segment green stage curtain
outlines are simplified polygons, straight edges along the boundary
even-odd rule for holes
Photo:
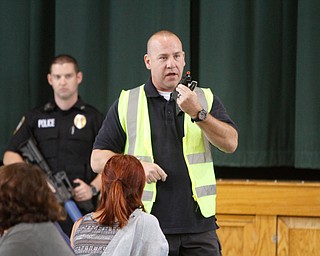
[[[224,102],[226,107],[240,129],[239,138],[239,148],[235,154],[229,155],[215,152],[215,160],[220,166],[252,167],[290,166],[300,168],[320,168],[320,140],[317,135],[320,127],[319,84],[319,46],[319,30],[316,26],[320,20],[320,5],[318,1],[231,1],[208,1],[200,1],[200,44],[199,48],[200,56],[199,81],[205,86],[210,85],[214,91]]]
[[[84,100],[92,104],[105,113],[122,90],[140,85],[148,79],[149,71],[144,67],[143,56],[146,51],[146,41],[153,32],[162,29],[168,29],[178,34],[182,40],[186,54],[187,65],[185,70],[191,70],[194,79],[198,80],[200,86],[212,88],[213,92],[221,98],[230,115],[239,127],[239,147],[235,154],[224,154],[215,150],[214,161],[217,166],[242,167],[261,167],[284,166],[302,168],[320,169],[320,140],[317,134],[320,127],[319,84],[319,47],[320,33],[318,27],[320,19],[320,3],[316,0],[269,0],[242,1],[236,0],[179,0],[173,1],[153,0],[57,0],[39,1],[13,0],[0,2],[0,58],[1,62],[0,77],[1,84],[0,133],[0,153],[2,154],[8,140],[23,114],[33,107],[44,103],[52,97],[52,91],[46,80],[47,71],[51,58],[58,54],[67,53],[76,57],[84,74],[84,79],[80,87],[80,94]]]

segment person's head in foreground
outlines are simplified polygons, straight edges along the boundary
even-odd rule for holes
[[[144,207],[142,203],[142,195],[146,180],[144,170],[141,163],[136,157],[129,155],[122,155],[115,155],[108,160],[102,173],[102,185],[100,205],[96,211],[100,213],[98,217],[99,219],[99,223],[104,225],[111,226],[117,222],[120,228],[124,227],[126,225],[130,215],[135,209],[139,208],[144,211]]]
[[[60,230],[56,221],[65,219],[66,213],[64,209],[58,202],[54,194],[47,183],[46,177],[42,170],[37,166],[23,162],[0,166],[0,255],[14,256],[17,255],[31,256],[36,255],[50,255],[69,256],[74,254],[65,236]]]
[[[38,166],[25,163],[17,163],[13,164],[0,166],[0,235],[3,235],[6,230],[20,223],[26,223],[55,222],[55,221],[65,219],[66,214],[63,208],[56,199],[53,193],[49,187],[43,172]]]

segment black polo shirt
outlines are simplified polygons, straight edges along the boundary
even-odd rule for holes
[[[212,230],[216,228],[215,217],[205,218],[202,215],[199,207],[192,197],[191,184],[183,154],[182,145],[182,139],[184,135],[184,118],[191,118],[186,114],[176,115],[176,102],[171,99],[168,101],[160,96],[149,78],[145,85],[151,128],[152,147],[154,156],[154,160],[168,175],[166,182],[157,181],[157,196],[151,213],[157,217],[160,223],[161,228],[165,234],[196,233]],[[121,126],[118,115],[118,99],[111,107],[105,119],[94,144],[94,149],[106,149],[118,153],[123,153],[126,140],[126,135]],[[219,98],[215,97],[212,109],[210,113],[215,117],[234,126]]]
[[[53,172],[66,171],[68,177],[71,182],[74,178],[79,178],[89,184],[97,175],[92,171],[90,164],[90,159],[93,143],[102,123],[104,117],[100,112],[90,105],[86,104],[79,98],[75,105],[68,110],[64,111],[57,106],[53,100],[43,106],[35,108],[26,114],[11,140],[6,150],[12,151],[20,153],[19,146],[32,136],[36,139],[37,146]]]

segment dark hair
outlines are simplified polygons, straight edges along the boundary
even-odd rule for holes
[[[73,57],[71,55],[65,54],[60,54],[62,55],[58,55],[51,61],[49,71],[50,74],[52,70],[52,65],[55,64],[73,63],[76,73],[80,72],[79,66],[77,60]]]
[[[101,225],[113,226],[117,221],[120,228],[124,227],[126,225],[130,215],[135,209],[139,208],[145,211],[141,199],[146,180],[145,173],[142,165],[138,159],[130,155],[122,155],[118,154],[111,157],[107,162],[102,173],[102,180],[101,199],[97,211],[103,211],[98,217]]]
[[[4,231],[13,226],[20,223],[33,223],[50,221],[54,222],[58,220],[64,220],[66,216],[64,209],[58,202],[48,185],[46,178],[42,170],[38,166],[25,163],[15,163],[0,167],[0,234],[2,235]]]

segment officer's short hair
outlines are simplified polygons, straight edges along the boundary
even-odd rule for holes
[[[75,68],[76,73],[80,72],[77,60],[73,57],[71,55],[65,54],[61,54],[54,57],[54,58],[51,62],[49,70],[49,72],[50,74],[52,70],[51,69],[53,64],[60,64],[69,63],[73,63]]]

